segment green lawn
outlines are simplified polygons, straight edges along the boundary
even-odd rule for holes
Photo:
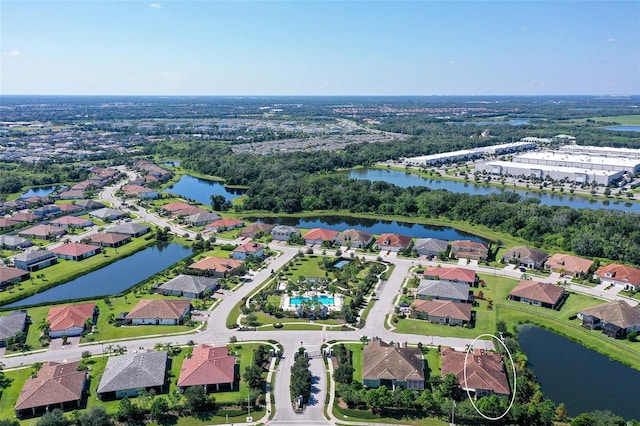
[[[30,377],[32,371],[31,367],[19,370],[5,372],[5,378],[8,386],[4,388],[0,387],[0,419],[9,419],[14,417],[14,413],[13,408],[18,398],[25,381]]]
[[[617,123],[621,125],[640,125],[640,115],[624,115],[620,116],[598,117],[590,118],[593,120],[598,121],[613,122]],[[584,119],[580,121],[587,121]]]
[[[344,344],[347,349],[352,351],[352,365],[354,369],[353,379],[354,381],[362,383],[363,354],[364,346],[363,344],[355,343]]]
[[[294,264],[290,267],[286,274],[292,278],[292,279],[297,280],[300,276],[309,277],[325,277],[325,271],[320,268],[321,260],[319,256],[313,255],[310,255],[302,257],[296,259]]]

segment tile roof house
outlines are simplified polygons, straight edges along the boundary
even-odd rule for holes
[[[321,244],[326,241],[329,242],[333,241],[339,233],[333,230],[321,228],[316,228],[309,230],[303,237],[306,245],[310,245],[317,244]]]
[[[582,325],[593,329],[602,329],[604,334],[616,338],[625,338],[627,334],[636,331],[640,331],[640,308],[631,306],[623,300],[617,300],[598,305],[593,307],[582,309],[576,316],[582,320]]]
[[[475,398],[493,395],[509,397],[510,393],[510,389],[502,358],[500,354],[477,349],[467,356],[465,351],[459,352],[450,348],[446,348],[441,351],[441,374],[443,378],[450,373],[454,374],[457,378],[463,390],[467,391]],[[466,367],[466,384],[465,381],[465,355],[467,360]]]
[[[374,240],[374,235],[368,232],[363,231],[354,229],[348,229],[344,231],[339,233],[335,238],[335,242],[342,246],[347,246],[351,248],[364,248],[370,245]]]
[[[147,233],[151,230],[150,226],[136,223],[124,223],[119,225],[113,226],[105,230],[109,233],[121,234],[126,235],[130,237],[138,237]]]
[[[579,257],[567,254],[563,254],[557,253],[552,256],[546,261],[544,266],[546,270],[550,270],[553,272],[559,273],[562,271],[564,275],[569,275],[577,278],[586,274],[593,264],[592,260]]]
[[[55,254],[46,250],[28,250],[19,254],[14,257],[14,264],[16,268],[32,272],[37,271],[57,263],[57,258]]]
[[[85,210],[90,210],[103,208],[106,206],[105,205],[99,202],[93,200],[87,199],[85,200],[79,200],[74,202],[74,204],[80,207]]]
[[[558,286],[554,284],[537,282],[538,281],[523,280],[510,292],[508,298],[512,300],[536,306],[540,306],[551,309],[558,309],[566,297],[566,293],[563,287]]]
[[[4,230],[5,229],[14,227],[16,225],[20,222],[11,218],[1,217],[0,218],[0,230]]]
[[[45,320],[50,324],[50,329],[49,333],[52,338],[61,337],[63,334],[69,336],[80,336],[84,330],[85,324],[89,318],[95,323],[97,315],[97,311],[95,303],[85,303],[83,304],[78,304],[62,306],[55,306],[50,309]]]
[[[620,289],[636,291],[640,290],[640,269],[618,264],[612,264],[607,266],[602,266],[595,271],[594,276],[595,277],[600,279],[602,283],[612,285]]]
[[[20,236],[3,234],[5,235],[0,235],[0,247],[5,248],[14,249],[24,249],[33,246],[33,243],[29,240]]]
[[[414,245],[414,249],[419,255],[432,256],[436,256],[440,253],[448,253],[449,245],[448,241],[439,239],[431,238],[418,238]]]
[[[98,245],[102,247],[119,247],[131,241],[131,237],[127,235],[122,234],[110,233],[100,233],[89,236],[89,243]]]
[[[464,258],[476,260],[486,260],[488,257],[489,250],[486,244],[474,241],[466,240],[456,240],[451,243],[452,253],[453,257],[458,258]]]
[[[138,185],[132,184],[122,186],[122,190],[126,198],[127,197],[136,197],[142,199],[157,199],[159,196],[158,191],[153,189]]]
[[[156,292],[166,295],[179,296],[194,299],[199,298],[207,291],[214,291],[218,286],[218,280],[214,278],[210,278],[201,276],[185,275],[181,274],[155,288]]]
[[[273,240],[280,241],[287,241],[294,235],[300,236],[301,234],[300,230],[296,227],[283,225],[276,225],[271,231],[271,235]]]
[[[109,399],[138,396],[143,389],[162,392],[165,386],[168,357],[168,352],[157,352],[150,349],[144,352],[130,353],[122,355],[109,357],[97,389],[98,397],[102,399]]]
[[[71,242],[57,247],[51,250],[58,258],[62,259],[78,261],[88,258],[97,254],[101,252],[101,247],[94,245],[78,243]]]
[[[430,322],[439,324],[458,325],[462,325],[470,323],[472,319],[472,305],[468,303],[462,303],[446,300],[415,300],[410,307],[410,314],[412,318],[425,319]]]
[[[53,215],[60,213],[61,211],[59,206],[55,204],[49,204],[37,208],[33,210],[33,214],[34,214],[41,217]]]
[[[80,408],[82,398],[86,389],[87,371],[78,371],[79,361],[67,363],[49,362],[44,364],[38,371],[36,377],[26,380],[14,407],[17,416],[40,413],[59,408]]]
[[[270,235],[271,230],[274,228],[274,225],[267,224],[262,222],[256,222],[247,226],[240,231],[239,236],[245,238],[254,238],[261,233],[265,235]]]
[[[412,238],[407,236],[396,234],[390,233],[382,234],[375,242],[375,247],[380,250],[385,250],[395,252],[408,248],[412,241]]]
[[[229,231],[238,228],[242,227],[244,225],[244,221],[238,219],[232,218],[227,217],[210,223],[205,226],[205,230],[212,232],[220,232]]]
[[[426,299],[447,300],[464,303],[472,302],[473,298],[472,293],[468,284],[464,283],[458,283],[446,281],[434,280],[430,280],[422,279],[416,291],[416,298],[426,300]]]
[[[9,219],[22,223],[25,222],[31,223],[36,222],[42,220],[42,217],[31,213],[21,212],[22,213],[17,213],[10,217]]]
[[[70,213],[77,212],[82,210],[82,207],[79,206],[71,203],[64,203],[59,205],[62,213]]]
[[[18,235],[27,238],[35,238],[39,239],[56,238],[66,234],[66,231],[62,228],[44,224],[40,224],[27,228],[18,231]]]
[[[0,347],[5,347],[7,339],[13,338],[17,333],[25,332],[28,318],[26,310],[18,310],[9,312],[7,315],[0,316]]]
[[[239,366],[235,356],[228,355],[228,350],[226,346],[220,347],[215,347],[204,344],[201,344],[193,348],[192,357],[184,359],[178,380],[177,385],[182,389],[192,386],[203,386],[206,392],[211,391],[230,390],[234,390],[238,388],[239,376]]]
[[[237,248],[232,251],[231,258],[238,260],[246,260],[249,256],[253,256],[259,258],[264,258],[264,248],[262,244],[250,241],[237,247]]]
[[[69,189],[71,190],[61,192],[58,194],[58,198],[62,200],[77,199],[82,199],[84,196],[84,190],[80,189]]]
[[[162,209],[168,212],[172,212],[180,210],[188,209],[193,207],[195,207],[190,204],[183,202],[173,202],[161,206],[161,210]]]
[[[172,214],[173,217],[185,217],[190,216],[201,213],[211,213],[206,210],[202,208],[195,206],[191,206],[191,207],[184,209],[173,211]],[[217,220],[221,217],[218,217],[218,219],[212,219],[213,221]]]
[[[4,289],[8,286],[21,282],[30,278],[30,272],[25,270],[11,267],[4,266],[0,266],[0,289]]]
[[[186,315],[191,311],[191,302],[186,300],[144,299],[139,301],[133,309],[126,315],[125,319],[136,325],[176,325],[181,324]]]
[[[203,211],[205,212],[200,212],[193,214],[188,215],[184,217],[184,221],[188,223],[193,226],[202,226],[206,224],[220,219],[222,217],[217,214],[207,211]]]
[[[89,219],[87,219],[75,216],[67,215],[69,216],[63,216],[55,219],[50,222],[51,225],[54,226],[66,228],[83,228],[88,227],[93,225],[93,222]]]
[[[205,257],[188,266],[189,269],[194,269],[207,272],[214,276],[221,277],[235,273],[244,262],[242,260],[230,259],[215,257]]]
[[[362,370],[363,383],[366,387],[375,388],[382,386],[394,389],[399,386],[407,389],[424,390],[424,365],[421,350],[417,348],[407,348],[406,343],[402,346],[398,343],[394,345],[389,344],[378,339],[373,339],[365,346],[363,352],[363,365]]]
[[[537,249],[524,246],[515,246],[504,253],[501,259],[503,263],[512,263],[532,269],[541,269],[544,263],[549,257],[548,253]]]
[[[102,208],[89,212],[89,215],[98,219],[105,220],[116,220],[124,217],[125,213],[121,211],[115,209],[109,208]]]
[[[476,271],[458,267],[430,267],[425,269],[423,274],[426,279],[452,282],[457,283],[465,283],[471,286],[477,287],[479,280],[475,272]]]

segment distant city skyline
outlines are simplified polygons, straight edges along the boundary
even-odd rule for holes
[[[640,95],[640,1],[314,1],[38,1],[2,0],[0,4],[0,94],[42,95],[333,96],[508,95]]]

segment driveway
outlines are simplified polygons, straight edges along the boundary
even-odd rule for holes
[[[67,343],[63,348],[62,343],[62,338],[57,338],[51,339],[48,349],[48,351],[52,351],[79,347],[80,336],[74,336],[72,337],[68,337]]]

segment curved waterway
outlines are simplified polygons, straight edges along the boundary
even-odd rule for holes
[[[596,410],[609,410],[627,419],[640,419],[640,372],[610,359],[599,353],[584,347],[548,330],[533,326],[521,326],[517,335],[522,351],[527,355],[529,365],[537,377],[543,393],[555,403],[565,403],[570,416],[575,416],[581,413]]]
[[[124,291],[192,254],[192,249],[175,243],[159,243],[154,245],[99,269],[70,281],[16,302],[1,307],[8,308],[48,302],[58,302],[71,299],[106,296],[116,294]]]
[[[356,179],[364,179],[372,181],[384,181],[400,187],[425,186],[435,190],[440,189],[445,189],[452,192],[476,195],[486,195],[504,192],[514,192],[524,197],[533,198],[538,198],[542,204],[556,206],[566,206],[574,208],[603,209],[612,209],[640,213],[640,203],[621,200],[600,200],[584,198],[576,196],[555,194],[541,193],[512,188],[502,188],[477,184],[470,182],[429,179],[414,174],[396,170],[372,169],[356,169],[348,172],[348,177]]]
[[[172,186],[167,188],[166,192],[170,192],[199,202],[205,205],[211,205],[211,195],[220,195],[224,196],[226,200],[230,201],[243,193],[245,191],[226,188],[221,181],[216,181],[201,179],[188,175],[184,175]]]

